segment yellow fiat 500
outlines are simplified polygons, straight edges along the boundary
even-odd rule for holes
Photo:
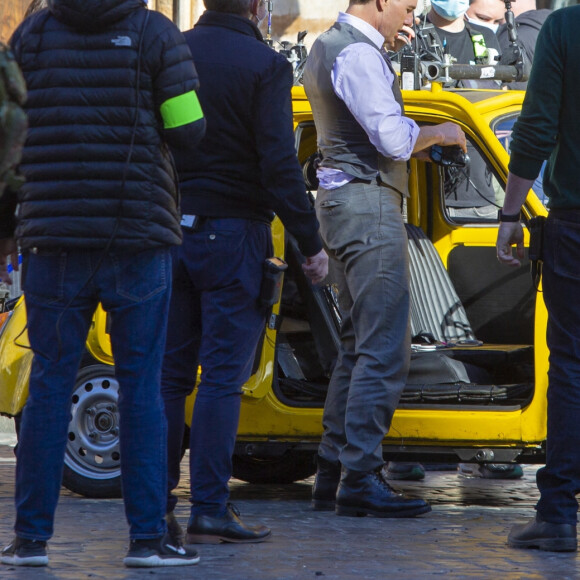
[[[384,446],[385,458],[410,461],[517,462],[543,462],[546,427],[546,399],[548,356],[545,334],[547,316],[541,293],[535,292],[528,265],[516,270],[499,265],[496,258],[497,210],[503,203],[511,128],[521,109],[524,93],[517,91],[444,90],[435,82],[429,90],[403,91],[406,114],[422,125],[454,120],[467,133],[470,158],[463,163],[410,161],[410,194],[405,207],[409,241],[412,305],[410,321],[413,338],[411,372]],[[276,255],[288,261],[281,299],[273,308],[255,357],[253,376],[243,388],[243,401],[234,462],[234,477],[251,482],[289,483],[314,474],[314,458],[322,430],[321,419],[326,390],[337,352],[340,315],[331,279],[324,287],[312,287],[303,275],[296,246],[276,219],[271,225]],[[120,495],[120,457],[116,401],[118,396],[105,312],[97,311],[72,398],[64,486],[91,498]],[[0,336],[0,413],[17,417],[25,403],[32,355],[27,347],[24,306],[22,298],[11,312]],[[296,147],[310,193],[316,194],[315,162],[316,132],[310,107],[301,86],[293,89]],[[524,222],[537,215],[546,215],[540,186],[529,193],[524,210]],[[187,417],[191,417],[195,394],[188,401]]]

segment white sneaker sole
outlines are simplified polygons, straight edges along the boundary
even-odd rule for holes
[[[16,555],[1,555],[0,561],[4,564],[16,566],[29,566],[34,567],[47,566],[49,562],[48,555],[23,558]]]
[[[168,557],[161,557],[157,555],[153,555],[146,558],[130,557],[124,557],[124,563],[126,567],[155,567],[178,566],[196,565],[200,560],[200,556],[184,559],[186,558]]]

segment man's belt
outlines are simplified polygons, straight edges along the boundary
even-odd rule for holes
[[[366,179],[356,177],[349,182],[349,183],[354,184],[360,183],[369,185],[374,184],[381,186],[389,187],[388,186],[381,178],[380,175],[376,175],[378,176],[372,178]]]

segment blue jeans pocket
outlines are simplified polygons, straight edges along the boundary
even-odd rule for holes
[[[66,252],[56,251],[54,252],[38,254],[34,253],[28,253],[23,264],[24,275],[22,281],[22,287],[28,299],[55,304],[63,301],[65,297],[64,285],[67,262],[67,256]]]
[[[550,221],[547,222],[547,234],[551,237],[553,250],[551,254],[554,272],[560,276],[572,279],[580,279],[580,224],[554,219],[550,229]]]
[[[170,283],[171,264],[169,250],[154,249],[132,254],[112,254],[111,259],[115,274],[116,291],[118,295],[133,301],[137,302],[146,300],[166,290]]]
[[[217,257],[235,254],[242,246],[247,236],[247,225],[246,220],[240,220],[240,228],[231,226],[231,229],[221,229],[216,231],[208,230],[205,234],[205,244],[208,251]]]

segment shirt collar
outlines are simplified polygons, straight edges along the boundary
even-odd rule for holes
[[[357,17],[347,13],[339,12],[337,22],[351,25],[366,36],[380,49],[381,49],[385,41],[384,37],[380,33],[377,29],[365,21]]]

